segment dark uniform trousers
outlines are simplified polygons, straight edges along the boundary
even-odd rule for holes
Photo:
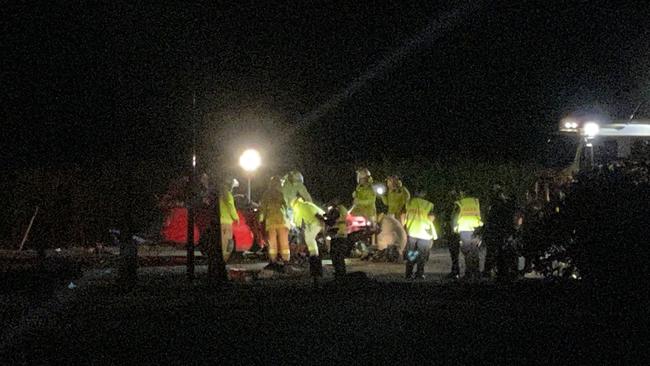
[[[413,268],[417,265],[415,276],[420,278],[423,274],[425,265],[429,258],[430,251],[432,244],[432,240],[422,239],[409,236],[405,250],[406,264],[406,277],[411,277],[413,273]]]

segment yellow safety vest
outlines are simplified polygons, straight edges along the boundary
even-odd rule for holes
[[[356,189],[353,193],[353,205],[351,213],[354,216],[362,216],[367,219],[374,220],[376,219],[376,194],[370,184],[359,184]]]
[[[474,231],[475,228],[483,225],[481,218],[480,205],[478,199],[471,197],[466,197],[455,203],[459,208],[456,225],[454,228],[455,232],[466,231]]]
[[[401,214],[406,204],[410,198],[410,193],[405,187],[401,187],[395,190],[389,190],[385,195],[381,197],[383,202],[387,207],[387,212],[397,217]]]
[[[231,224],[235,221],[239,219],[236,208],[234,202],[234,198],[231,191],[225,192],[225,197],[221,196],[219,199],[220,219],[220,224],[224,225]]]
[[[320,225],[320,222],[316,215],[322,215],[325,213],[322,209],[311,202],[306,202],[301,199],[295,199],[292,206],[293,212],[293,219],[294,223],[297,227],[301,227],[303,223],[307,226]]]
[[[438,237],[433,222],[430,220],[429,215],[433,209],[434,205],[430,202],[421,198],[413,198],[406,204],[406,230],[409,236],[420,239],[429,240],[436,240]]]

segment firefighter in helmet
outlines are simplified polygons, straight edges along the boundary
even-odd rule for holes
[[[293,224],[299,229],[303,230],[305,240],[309,253],[310,274],[316,279],[322,276],[322,264],[318,249],[317,240],[318,234],[322,232],[324,227],[324,221],[323,216],[326,212],[313,203],[305,201],[302,197],[298,197],[293,199],[291,204],[293,212]]]
[[[376,222],[376,194],[372,186],[372,179],[369,169],[363,168],[356,171],[357,179],[357,186],[352,195],[353,197],[353,206],[350,212],[352,216],[361,216],[371,223]]]
[[[279,177],[275,176],[270,179],[268,187],[262,197],[260,205],[260,222],[264,223],[264,226],[268,240],[268,248],[269,264],[271,267],[280,269],[282,264],[286,263],[290,260],[289,231],[290,224],[288,220],[287,209],[282,190],[282,184]],[[278,256],[281,261],[279,264],[278,260]]]
[[[292,170],[285,175],[282,180],[282,191],[285,201],[286,206],[290,208],[292,200],[297,197],[302,197],[304,201],[308,202],[312,202],[312,198],[304,184],[304,178],[302,174],[298,171]]]
[[[301,172],[293,170],[287,173],[282,179],[282,191],[287,209],[287,214],[290,224],[290,238],[297,238],[297,229],[294,225],[293,215],[294,215],[292,203],[295,198],[300,197],[307,202],[312,202],[312,198],[304,184],[304,178]]]
[[[386,183],[387,190],[385,194],[381,196],[382,202],[387,208],[387,214],[403,222],[402,217],[404,213],[406,204],[410,201],[410,193],[406,187],[404,187],[402,181],[396,176],[391,176],[387,178]]]

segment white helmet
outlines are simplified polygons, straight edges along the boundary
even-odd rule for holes
[[[294,182],[299,182],[303,184],[304,184],[304,178],[302,174],[299,171],[295,170],[291,170],[287,175],[289,181],[293,183]]]
[[[235,178],[229,177],[225,179],[223,183],[224,187],[230,190],[239,187],[239,181]]]
[[[371,178],[371,174],[370,171],[366,168],[361,168],[356,171],[356,175],[357,183],[359,183],[361,179],[367,179],[369,182]]]

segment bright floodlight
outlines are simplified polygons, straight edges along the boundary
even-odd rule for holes
[[[600,129],[598,124],[596,122],[590,121],[584,124],[583,128],[584,134],[588,137],[592,138],[598,135]]]
[[[249,149],[244,151],[240,157],[239,162],[240,166],[247,172],[253,172],[257,170],[261,164],[261,157],[258,151],[253,149]]]

